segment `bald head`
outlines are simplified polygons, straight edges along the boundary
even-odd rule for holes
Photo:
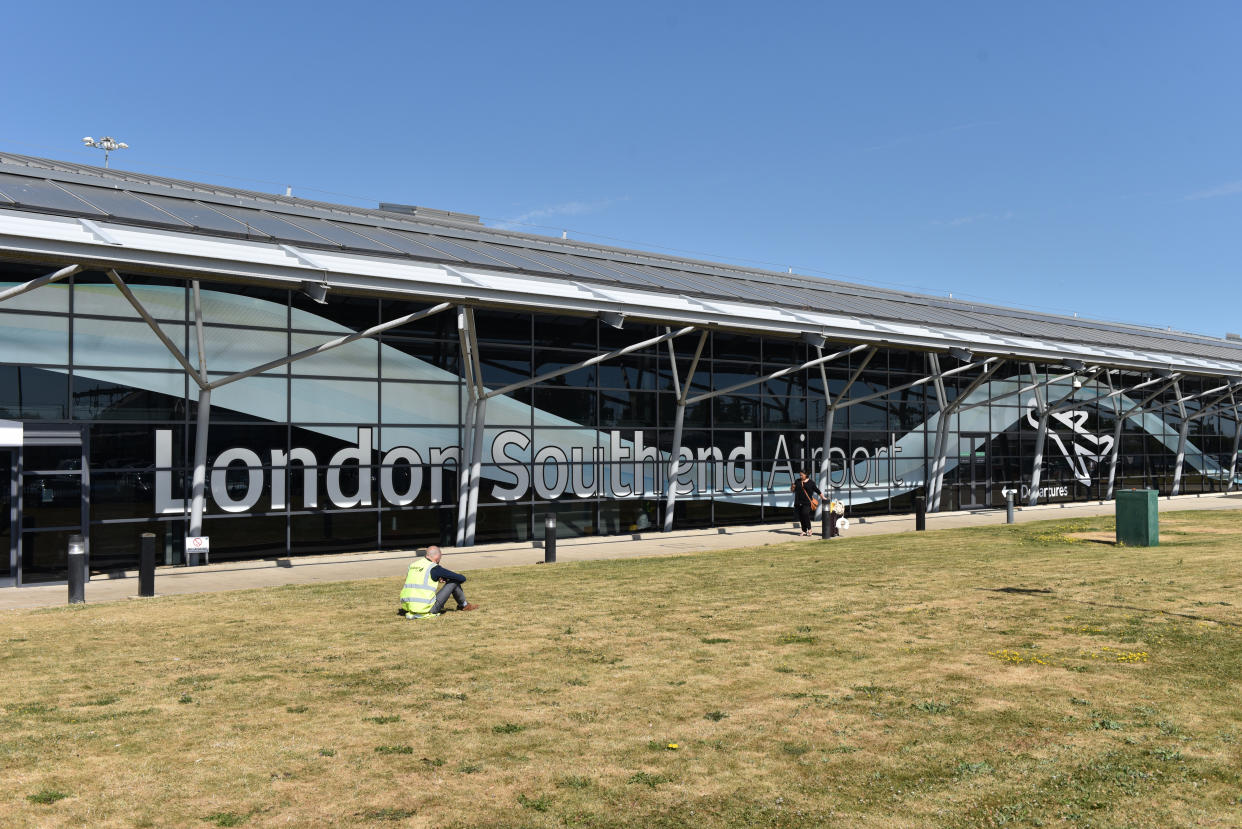
[[[441,549],[435,545],[430,545],[427,549],[425,555],[426,558],[434,563],[438,563],[442,556]]]

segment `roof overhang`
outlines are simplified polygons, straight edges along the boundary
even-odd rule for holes
[[[570,280],[501,271],[462,264],[447,266],[430,262],[299,248],[285,244],[208,236],[33,213],[0,210],[0,257],[66,263],[152,275],[281,283],[295,287],[310,278],[342,291],[453,301],[473,305],[576,314],[623,313],[631,319],[670,324],[716,327],[755,333],[797,336],[810,332],[837,341],[940,351],[961,347],[982,355],[1055,362],[1078,360],[1088,364],[1143,371],[1161,369],[1208,376],[1242,376],[1242,360],[1236,362],[1168,352],[1131,349],[951,327],[939,327],[777,307],[718,298],[709,301],[688,296],[613,285],[595,286]]]

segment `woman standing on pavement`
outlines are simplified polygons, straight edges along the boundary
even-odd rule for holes
[[[812,515],[818,506],[818,500],[821,496],[821,492],[814,482],[810,480],[805,470],[800,470],[799,479],[794,482],[791,488],[794,495],[794,508],[801,526],[801,536],[811,536]]]

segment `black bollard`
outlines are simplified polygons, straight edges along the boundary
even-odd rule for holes
[[[915,509],[915,527],[916,531],[926,531],[926,496],[919,495],[914,497]]]
[[[556,563],[556,541],[557,525],[555,513],[549,513],[545,519],[544,559],[544,563]]]
[[[822,505],[821,518],[821,539],[829,539],[833,537],[832,527],[835,517],[831,512],[827,503]]]
[[[1006,490],[1006,524],[1015,524],[1014,498],[1014,494],[1013,490]]]
[[[152,533],[142,533],[141,540],[139,578],[139,589],[138,596],[143,597],[154,597],[155,570],[155,545],[156,535]]]
[[[70,604],[85,603],[84,588],[86,577],[86,554],[84,537],[78,534],[69,536],[68,547],[68,600]]]

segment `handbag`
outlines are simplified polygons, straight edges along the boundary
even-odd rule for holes
[[[799,485],[802,490],[804,497],[808,497],[812,513],[819,508],[819,500],[812,496],[807,496],[807,493],[803,484],[799,483]]]

